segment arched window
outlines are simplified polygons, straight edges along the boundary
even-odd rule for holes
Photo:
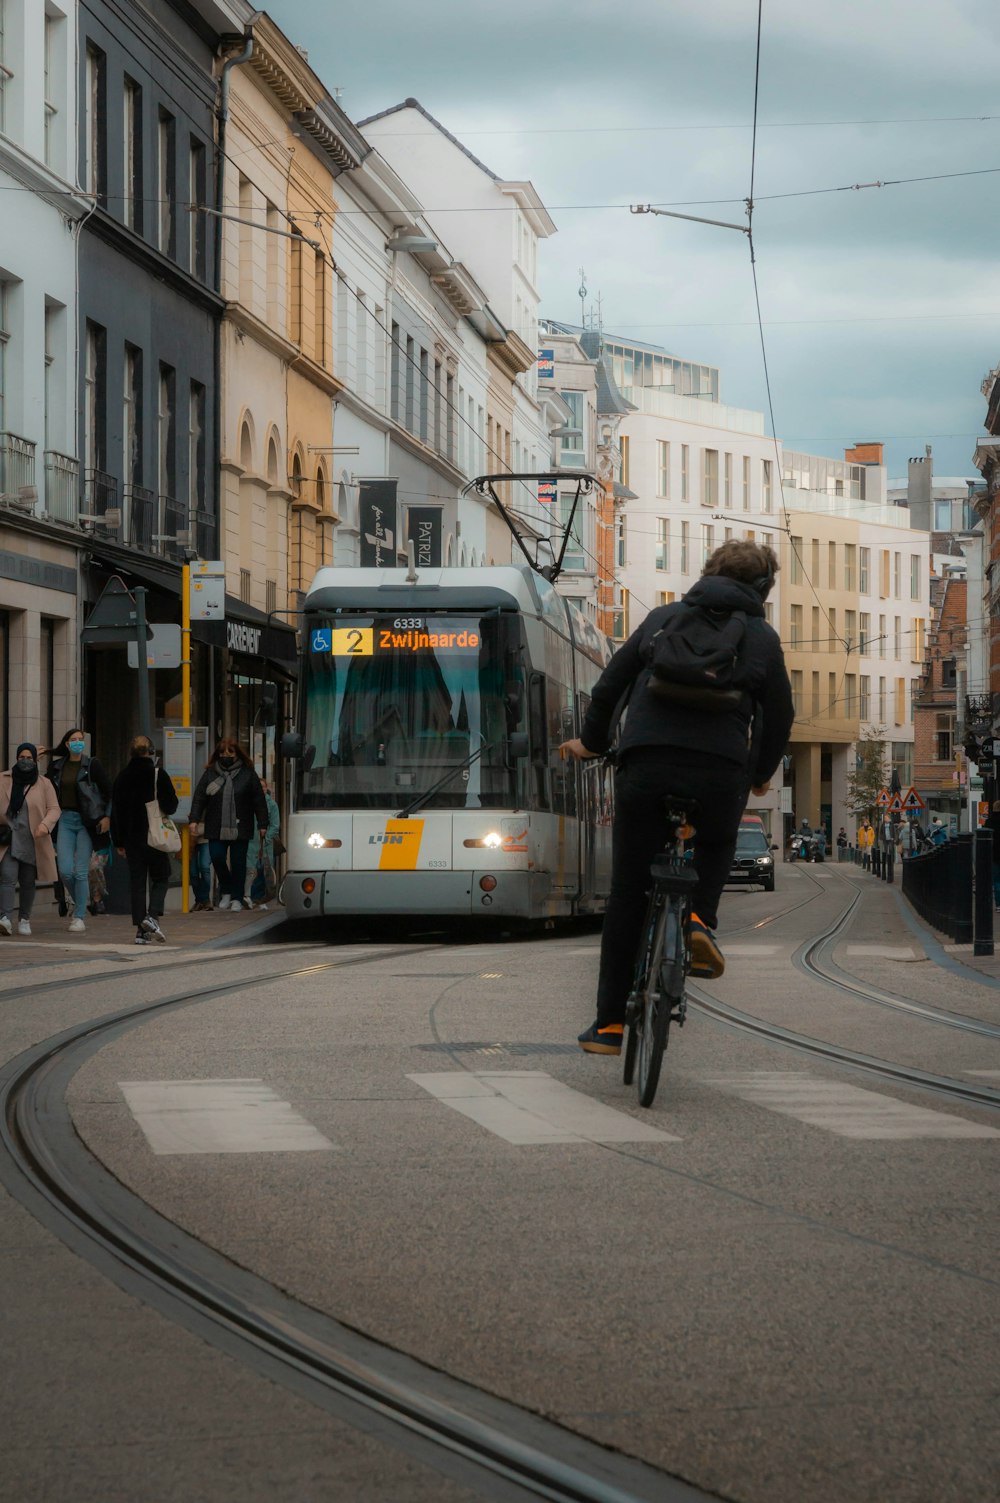
[[[278,486],[278,450],[273,432],[268,442],[267,474],[267,479],[272,486]]]
[[[324,475],[321,467],[317,467],[315,479],[315,500],[317,508],[320,514],[325,514],[327,510],[326,493],[326,484]]]
[[[445,567],[452,567],[454,560],[454,548],[455,542],[454,535],[449,534],[447,538],[445,552]]]
[[[461,548],[460,557],[460,567],[467,567],[468,559],[466,547],[464,543]]]
[[[293,496],[297,498],[301,497],[302,491],[302,466],[299,454],[296,452],[293,457],[291,475]]]
[[[240,439],[240,466],[246,472],[251,472],[253,468],[253,442],[250,422],[245,419],[242,425]]]

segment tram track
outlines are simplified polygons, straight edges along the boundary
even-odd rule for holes
[[[552,1423],[471,1388],[462,1404],[454,1393],[466,1387],[284,1295],[276,1287],[187,1234],[122,1184],[90,1153],[76,1132],[65,1100],[70,1081],[87,1060],[121,1035],[165,1013],[273,982],[425,953],[439,947],[423,944],[223,980],[87,1020],[45,1040],[0,1067],[0,1181],[41,1223],[131,1294],[343,1419],[381,1423],[443,1471],[477,1483],[483,1497],[549,1499],[557,1503],[696,1503],[710,1496],[628,1457],[609,1452]],[[135,981],[137,974],[116,972],[78,979],[81,986],[98,980]],[[213,964],[240,959],[236,953],[210,957]]]
[[[688,985],[691,1004],[704,1015],[746,1034],[820,1058],[827,1063],[849,1067],[906,1086],[931,1091],[965,1104],[995,1110],[1000,1109],[1000,1090],[899,1064],[786,1028],[715,999],[698,986]],[[860,1001],[883,1007],[921,1021],[999,1039],[1000,1028],[983,1020],[962,1015],[894,995],[840,969],[829,955],[851,920],[863,894],[855,890],[845,908],[822,933],[802,943],[791,958],[800,972]],[[809,899],[763,921],[770,923],[804,906],[829,888],[817,882],[818,891]]]

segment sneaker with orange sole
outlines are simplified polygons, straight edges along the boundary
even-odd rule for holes
[[[595,1021],[586,1031],[578,1036],[578,1043],[585,1052],[610,1055],[621,1055],[624,1028],[622,1024],[613,1024],[601,1026]]]
[[[721,976],[725,969],[725,961],[713,931],[693,913],[690,920],[689,937],[691,956],[690,975],[713,980]]]

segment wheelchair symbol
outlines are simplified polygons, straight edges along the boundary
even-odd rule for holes
[[[324,652],[328,653],[332,651],[332,629],[323,629],[312,632],[311,649],[313,653],[320,653]]]

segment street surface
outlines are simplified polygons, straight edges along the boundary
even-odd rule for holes
[[[693,1485],[686,1494],[761,1503],[986,1503],[997,1496],[1000,1444],[995,1418],[1000,1112],[756,1037],[692,1008],[685,1029],[672,1033],[658,1100],[645,1112],[621,1082],[620,1061],[580,1054],[574,1035],[592,1019],[599,937],[592,928],[527,939],[405,934],[378,938],[266,927],[271,915],[230,919],[231,949],[205,948],[224,931],[221,915],[173,920],[174,949],[119,950],[102,934],[67,952],[57,935],[17,947],[0,989],[0,1055],[5,1061],[60,1031],[120,1009],[213,986],[231,988],[152,1015],[95,1045],[61,1091],[82,1147],[126,1189],[210,1249],[304,1305],[426,1366],[525,1414],[525,1434],[542,1449],[559,1427]],[[0,1499],[446,1499],[525,1496],[443,1462],[386,1423],[357,1424],[320,1408],[301,1391],[120,1286],[111,1265],[71,1248],[2,1189],[6,1339],[0,1422],[5,1439]],[[727,975],[694,992],[807,1038],[978,1087],[1000,1087],[1000,964],[948,949],[905,916],[899,892],[850,866],[779,866],[775,894],[732,890],[722,902]],[[842,991],[803,968],[800,949],[833,927],[860,894],[827,957],[855,987],[876,987],[890,1004]],[[638,1470],[615,1480],[629,1495],[672,1498],[667,1481]]]

